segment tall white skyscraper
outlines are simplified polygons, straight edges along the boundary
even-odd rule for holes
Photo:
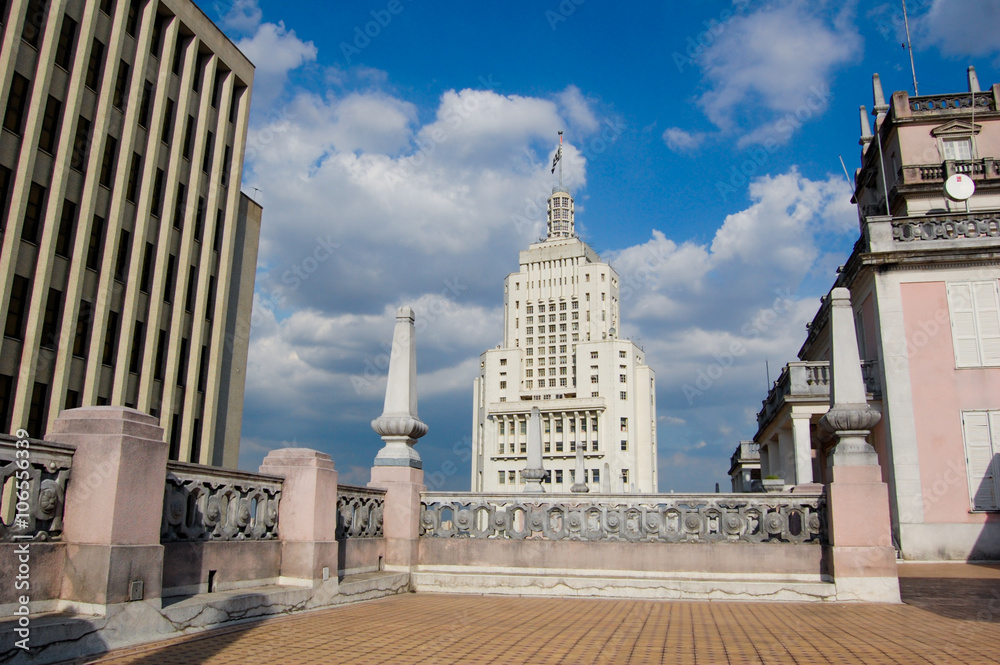
[[[591,491],[656,493],[657,467],[654,372],[645,364],[643,351],[631,341],[619,339],[619,278],[617,272],[575,234],[575,203],[567,188],[555,187],[548,201],[548,237],[520,253],[520,270],[505,278],[504,332],[502,345],[481,355],[480,374],[474,385],[472,491],[505,492],[524,490],[522,474],[527,462],[527,421],[533,407],[538,406],[542,415],[543,465],[548,474],[543,486],[549,492],[568,492],[576,480],[576,446],[584,448],[585,481]]]

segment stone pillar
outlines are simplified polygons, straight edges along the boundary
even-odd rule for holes
[[[762,481],[768,475],[772,475],[770,460],[770,447],[767,441],[763,441],[760,443],[759,454],[761,477]]]
[[[827,562],[836,584],[838,600],[857,600],[881,602],[900,602],[895,556],[891,541],[891,529],[887,486],[882,481],[876,452],[866,439],[870,429],[880,420],[880,414],[867,405],[849,290],[836,287],[831,293],[830,323],[832,339],[831,382],[831,408],[820,421],[822,427],[834,435],[836,442],[828,458],[831,480],[826,489],[828,536]]]
[[[61,412],[45,439],[75,445],[71,480],[66,487],[63,539],[66,544],[66,563],[61,593],[63,599],[99,606],[142,599],[153,602],[158,608],[162,587],[163,548],[160,539],[168,449],[156,418],[133,409],[122,407],[100,406],[73,409]]]
[[[811,413],[794,413],[791,415],[794,452],[795,458],[794,462],[797,487],[811,491],[821,491],[821,486],[815,484],[813,474],[811,428]]]
[[[542,481],[546,475],[543,467],[542,450],[542,438],[540,409],[533,406],[528,423],[527,446],[527,463],[522,475],[526,480],[525,493],[545,493]],[[556,432],[550,416],[550,438],[554,441]]]
[[[578,440],[576,447],[575,479],[574,483],[571,487],[571,492],[576,493],[589,493],[589,486],[584,482],[585,470],[584,447],[583,442]]]
[[[314,582],[329,579],[336,585],[338,566],[338,544],[336,540],[338,475],[332,459],[328,454],[305,448],[287,448],[270,451],[259,468],[260,473],[283,477],[282,492],[279,504],[279,535],[282,545],[281,578]]]
[[[397,311],[383,414],[372,422],[372,427],[386,443],[376,456],[369,486],[386,490],[383,518],[383,531],[386,544],[386,569],[394,570],[408,569],[417,562],[417,540],[419,536],[420,492],[424,490],[422,462],[414,447],[416,440],[428,432],[427,425],[418,419],[416,383],[416,351],[414,331],[414,315],[410,307],[403,306]]]
[[[783,426],[778,430],[777,437],[777,445],[779,453],[780,469],[777,473],[781,475],[783,481],[786,487],[795,485],[797,482],[795,471],[795,451],[792,431]]]

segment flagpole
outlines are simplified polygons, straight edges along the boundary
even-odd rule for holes
[[[562,153],[563,131],[559,129],[559,145],[558,149],[560,158],[559,161],[559,186],[561,190],[563,187],[563,180]]]

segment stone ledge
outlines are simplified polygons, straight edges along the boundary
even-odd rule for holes
[[[440,592],[497,595],[596,597],[636,599],[685,600],[724,600],[743,601],[754,600],[804,602],[827,601],[834,600],[836,592],[834,584],[822,581],[767,580],[699,579],[570,575],[505,574],[500,575],[477,572],[426,572],[418,571],[411,574],[411,584],[415,592]]]

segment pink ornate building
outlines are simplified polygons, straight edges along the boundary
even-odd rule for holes
[[[886,102],[878,75],[873,76],[874,134],[865,107],[861,106],[861,166],[854,174],[861,235],[833,286],[850,288],[868,403],[883,414],[870,439],[878,453],[884,481],[889,485],[894,543],[905,559],[1000,559],[1000,232],[1000,84],[981,92],[974,69],[969,67],[967,92],[913,97],[899,90]],[[764,401],[754,441],[760,445],[761,477],[780,477],[786,490],[826,479],[826,455],[830,445],[817,422],[829,407],[829,300],[826,296],[810,325],[797,362],[788,363]],[[966,195],[970,178],[976,189],[969,199]]]

